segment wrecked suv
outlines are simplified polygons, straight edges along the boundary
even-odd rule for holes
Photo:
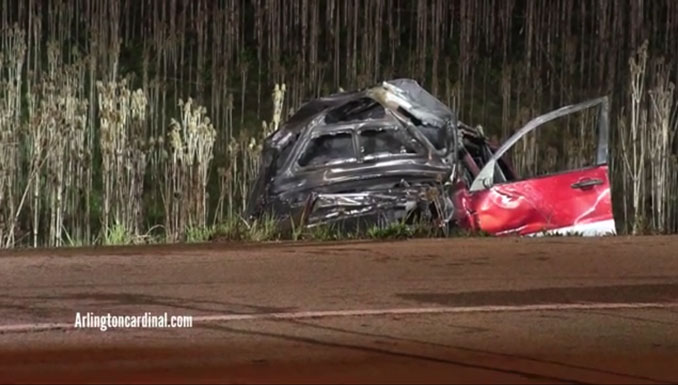
[[[500,235],[571,231],[589,235],[615,232],[607,167],[608,104],[605,98],[565,107],[532,120],[500,147],[491,145],[480,129],[471,127],[457,120],[455,113],[411,79],[397,79],[360,91],[344,92],[316,99],[305,104],[279,129],[265,140],[260,168],[248,205],[250,217],[273,216],[283,228],[338,223],[347,228],[385,224],[401,221],[424,220],[446,229],[453,226]],[[590,167],[522,180],[514,173],[507,156],[509,150],[527,134],[549,122],[579,111],[598,108],[598,139],[595,164]]]

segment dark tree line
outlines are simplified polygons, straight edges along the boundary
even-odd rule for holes
[[[483,125],[486,134],[503,139],[530,118],[551,109],[605,94],[612,99],[612,171],[617,215],[628,231],[677,231],[678,203],[672,193],[678,186],[676,163],[676,106],[673,85],[678,68],[678,0],[324,0],[119,0],[0,0],[1,59],[3,156],[2,214],[3,241],[16,238],[8,232],[31,231],[45,243],[58,244],[65,233],[87,244],[118,218],[131,233],[140,233],[160,222],[178,237],[184,228],[234,216],[242,208],[256,164],[261,135],[278,122],[269,123],[274,108],[272,89],[284,83],[283,118],[309,98],[343,89],[359,88],[393,77],[413,77],[458,112],[464,122]],[[209,178],[205,194],[176,198],[178,192],[202,183],[192,171],[172,169],[172,118],[181,123],[189,96],[194,105],[204,106],[215,131],[213,158],[205,157],[197,168]],[[65,102],[73,98],[69,112],[62,117],[79,146],[77,151],[62,151],[61,160],[37,145],[57,129],[38,118],[47,115],[49,99]],[[117,168],[106,166],[107,159],[100,126],[118,118],[118,113],[130,118],[119,125],[134,151],[127,151],[127,160],[136,173],[111,177]],[[141,89],[145,111],[143,116],[104,105],[105,98],[131,97],[133,89]],[[523,169],[549,163],[548,151],[533,151],[527,144],[513,157]],[[569,147],[585,147],[589,140],[574,124],[566,128]],[[123,207],[113,201],[130,198],[114,192],[125,187],[141,202],[140,207]],[[199,213],[181,213],[174,199],[188,199]],[[32,165],[36,172],[22,172],[23,166]],[[64,188],[49,190],[52,181]],[[121,89],[105,88],[110,81]],[[64,110],[56,101],[52,108]]]

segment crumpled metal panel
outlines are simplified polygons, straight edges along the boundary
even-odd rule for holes
[[[310,208],[311,212],[307,222],[309,226],[334,222],[357,217],[373,216],[386,222],[406,219],[409,214],[413,212],[419,207],[426,207],[430,204],[437,205],[439,195],[431,190],[431,188],[420,187],[416,188],[393,189],[389,190],[339,194],[318,194],[314,196],[313,202]]]
[[[484,231],[497,235],[527,235],[563,229],[575,233],[602,235],[615,232],[607,164],[592,168],[505,184],[498,184],[482,191],[470,193],[464,187],[455,192],[455,202],[458,209],[457,214],[459,218],[466,217],[461,222],[470,229]],[[578,183],[585,187],[578,188]]]

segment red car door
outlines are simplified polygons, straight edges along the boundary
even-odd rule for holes
[[[608,102],[606,97],[562,108],[539,117],[531,121],[500,147],[479,172],[469,189],[457,190],[455,197],[457,204],[457,218],[463,217],[460,225],[498,235],[515,234],[523,235],[547,233],[579,233],[585,235],[599,235],[615,233],[616,229],[613,215],[608,172]],[[590,108],[598,108],[598,145],[595,165],[584,169],[574,170],[518,181],[506,181],[498,162],[505,153],[524,136],[548,122]]]

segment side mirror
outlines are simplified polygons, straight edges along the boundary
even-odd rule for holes
[[[496,160],[490,159],[481,170],[474,180],[469,190],[471,192],[479,191],[491,188],[494,184],[494,174],[495,170]]]

